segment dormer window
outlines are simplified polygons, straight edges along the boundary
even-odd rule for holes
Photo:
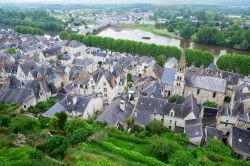
[[[174,117],[174,112],[172,110],[170,113],[171,118],[172,117]]]

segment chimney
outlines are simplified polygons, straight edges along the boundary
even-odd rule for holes
[[[122,100],[120,102],[120,109],[123,111],[125,111],[125,102],[126,101]]]

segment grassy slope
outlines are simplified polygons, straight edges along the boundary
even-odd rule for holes
[[[174,34],[175,33],[168,32],[167,30],[163,29],[156,29],[151,25],[134,24],[133,24],[118,24],[115,26],[122,28],[137,29],[143,30],[149,32],[150,32],[157,35],[171,38],[176,38],[176,39],[180,38],[179,36]]]
[[[117,166],[115,165],[122,166],[128,166],[126,165],[135,166],[144,166],[144,164],[139,163],[125,158],[116,154],[106,150],[98,145],[94,143],[81,143],[83,144],[76,146],[78,147],[70,148],[67,152],[68,156],[66,156],[64,160],[68,161],[69,164],[83,165],[94,166]]]

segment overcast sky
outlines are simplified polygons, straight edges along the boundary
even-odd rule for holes
[[[191,3],[198,4],[196,3],[203,4],[223,4],[227,5],[229,3],[235,3],[233,4],[242,3],[249,4],[250,6],[250,0],[0,0],[1,3],[8,3],[12,2],[16,3],[24,3],[22,2],[31,3],[61,3],[65,4],[69,3],[73,3],[92,4],[112,4],[131,3],[162,3],[171,4],[175,3],[179,4],[186,3]]]

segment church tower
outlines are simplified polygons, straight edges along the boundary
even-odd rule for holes
[[[186,64],[186,59],[185,50],[186,52],[185,45],[183,49],[182,48],[182,53],[179,64],[176,67],[176,71],[175,78],[173,86],[173,93],[171,94],[176,95],[184,95],[185,81]]]

